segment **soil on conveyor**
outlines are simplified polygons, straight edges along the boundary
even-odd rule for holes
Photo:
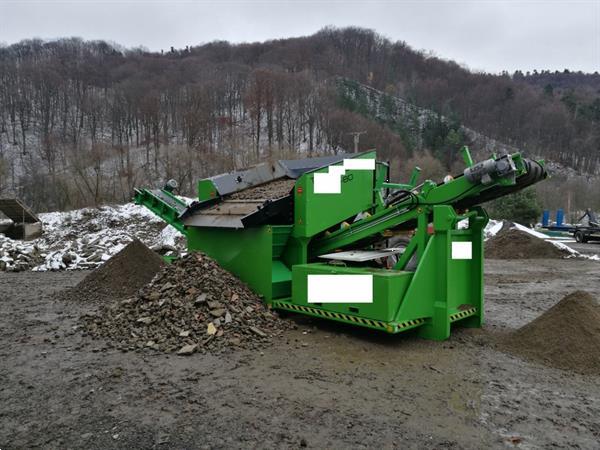
[[[182,355],[206,351],[218,353],[228,348],[259,348],[290,325],[265,307],[260,299],[246,285],[207,256],[200,253],[193,253],[168,265],[145,287],[135,296],[103,306],[97,315],[83,317],[84,328],[90,336],[110,338],[115,347],[124,350],[135,350],[150,349],[165,352],[176,352]]]
[[[264,184],[246,189],[242,191],[234,193],[229,196],[229,199],[234,200],[246,200],[277,199],[288,195],[293,188],[296,181],[295,179],[290,179],[286,178],[284,179],[280,179]]]
[[[501,345],[509,352],[550,366],[587,374],[600,374],[600,306],[597,302],[589,293],[582,291],[577,291],[566,296],[558,303],[536,319],[504,338]]]
[[[109,260],[89,274],[78,284],[73,288],[65,292],[62,297],[71,300],[100,302],[124,299],[134,294],[141,288],[151,281],[154,276],[164,265],[164,261],[158,254],[147,247],[140,241],[135,239]]]
[[[552,258],[561,258],[569,255],[568,253],[558,248],[550,242],[516,229],[508,229],[500,232],[485,243],[485,257],[493,259],[529,259]]]

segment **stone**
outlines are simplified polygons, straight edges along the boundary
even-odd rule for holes
[[[195,352],[198,346],[198,344],[187,344],[189,345],[185,345],[178,350],[177,354],[180,355],[189,355]]]
[[[205,303],[207,299],[207,294],[205,293],[201,293],[196,299],[194,303],[197,305],[199,305]]]
[[[190,330],[184,330],[179,333],[180,338],[181,337],[188,337],[190,334]]]
[[[224,322],[227,324],[232,322],[232,317],[230,313],[228,312],[226,312]]]
[[[137,319],[137,321],[138,323],[149,324],[152,322],[152,318],[148,317],[141,317]]]
[[[212,322],[207,325],[207,329],[206,333],[209,335],[215,335],[217,331],[217,330],[214,324]]]
[[[216,309],[212,309],[210,312],[211,315],[218,318],[222,316],[226,313],[226,310],[223,308],[218,308]]]
[[[267,335],[263,331],[256,327],[252,326],[251,325],[250,330],[256,334],[261,337],[266,337]]]
[[[212,309],[218,309],[222,307],[222,304],[218,301],[209,301],[208,303],[208,307]]]

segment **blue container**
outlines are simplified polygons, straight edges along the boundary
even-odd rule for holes
[[[549,222],[550,214],[549,210],[545,210],[543,211],[542,220],[542,225],[543,227],[547,227],[549,226]]]
[[[556,215],[556,226],[559,227],[563,226],[564,217],[564,213],[563,209],[558,209]]]

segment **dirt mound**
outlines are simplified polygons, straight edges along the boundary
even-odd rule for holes
[[[164,265],[163,258],[136,239],[130,243],[118,253],[88,275],[77,285],[72,289],[66,292],[65,297],[70,300],[93,301],[121,300],[134,294],[141,288],[151,281],[154,276]]]
[[[582,291],[577,291],[564,297],[560,302],[533,321],[512,333],[501,342],[501,346],[510,352],[550,366],[582,373],[595,374],[600,374],[600,306],[590,294]]]
[[[550,242],[544,240],[522,231],[514,229],[508,229],[500,232],[485,243],[485,257],[492,259],[530,259],[553,258],[561,258],[569,255],[568,253],[558,248]]]
[[[120,349],[133,350],[148,348],[161,351],[188,354],[198,351],[219,352],[230,347],[256,348],[269,341],[271,337],[290,325],[279,319],[277,315],[267,310],[259,298],[241,281],[218,265],[214,260],[200,253],[193,253],[167,266],[145,287],[135,296],[123,301],[104,306],[98,316],[84,316],[85,329],[90,335],[107,337],[113,340],[114,345]]]

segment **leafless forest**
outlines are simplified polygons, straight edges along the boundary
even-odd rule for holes
[[[532,155],[555,161],[572,173],[595,174],[598,170],[600,139],[600,75],[564,72],[542,72],[493,75],[473,72],[447,61],[413,50],[405,42],[392,42],[367,29],[325,29],[309,37],[237,45],[221,42],[158,52],[122,48],[116,44],[72,38],[53,41],[29,40],[0,48],[0,194],[18,194],[38,210],[63,209],[130,199],[134,186],[158,183],[170,177],[180,181],[183,192],[192,192],[197,178],[269,158],[307,156],[353,149],[351,132],[366,131],[360,138],[360,149],[375,148],[402,171],[410,164],[419,163],[433,172],[451,170],[457,161],[456,148],[473,142],[460,130],[463,125]],[[382,91],[382,109],[396,96],[440,116],[405,118],[400,121],[373,114],[370,96],[347,96],[347,88],[364,85]],[[572,181],[559,178],[556,183],[566,183],[573,192],[573,203],[589,202],[575,195],[585,177]]]

